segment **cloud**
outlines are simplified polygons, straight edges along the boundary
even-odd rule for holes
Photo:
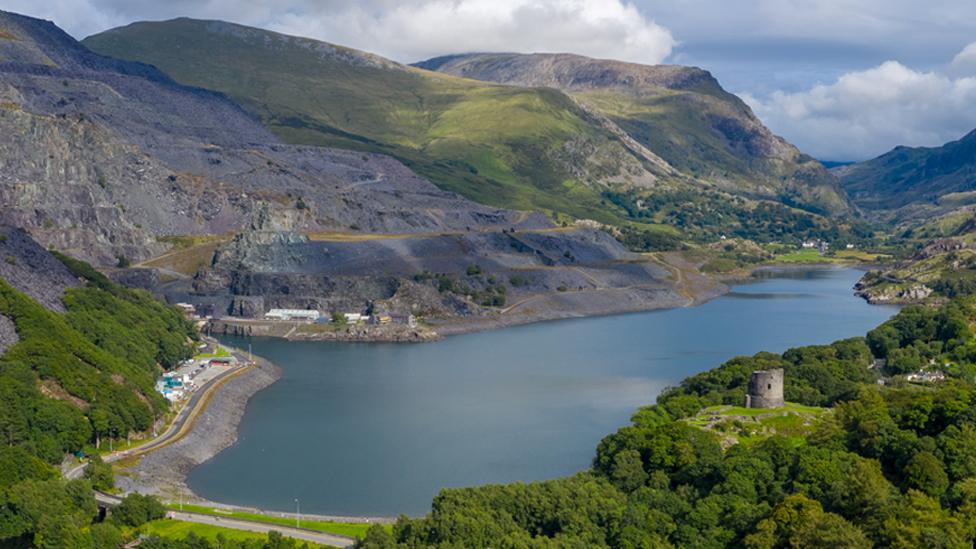
[[[800,149],[821,159],[840,160],[859,160],[879,155],[898,145],[921,146],[936,146],[958,138],[976,127],[976,76],[951,76],[948,71],[917,71],[896,61],[888,61],[870,69],[846,73],[831,84],[817,85],[807,90],[795,93],[775,92],[762,99],[743,93],[745,100],[771,129],[796,144]],[[968,55],[958,59],[968,60]]]
[[[404,60],[412,61],[449,53],[477,51],[568,52],[597,57],[607,57],[650,64],[662,62],[670,53],[676,42],[668,30],[643,16],[633,4],[617,0],[423,0],[411,2],[400,2],[386,10],[379,11],[360,5],[330,16],[324,30],[322,21],[297,14],[279,19],[272,27],[280,31],[311,36],[328,37],[334,41]]]
[[[477,51],[564,52],[653,64],[662,62],[671,52],[676,42],[670,31],[647,17],[629,0],[374,0],[352,1],[324,0],[254,0],[247,2],[227,0],[53,0],[0,0],[5,9],[51,19],[78,38],[112,27],[143,19],[161,19],[182,16],[222,19],[318,39],[369,51],[401,61],[411,62],[443,54]]]
[[[968,45],[954,57],[949,66],[949,73],[956,76],[976,76],[976,41]]]

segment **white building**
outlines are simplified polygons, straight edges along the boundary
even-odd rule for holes
[[[909,381],[929,383],[943,381],[946,379],[945,373],[941,371],[930,372],[919,370],[919,371],[909,374],[905,377]]]
[[[345,313],[346,322],[351,325],[356,324],[363,321],[367,319],[365,315],[358,313]]]
[[[320,315],[319,311],[315,310],[285,309],[271,309],[263,316],[267,320],[276,320],[289,321],[294,320],[311,321],[315,321],[319,319]]]

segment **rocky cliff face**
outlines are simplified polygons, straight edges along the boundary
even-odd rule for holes
[[[548,87],[578,91],[611,88],[626,88],[638,92],[652,88],[665,88],[675,90],[686,90],[719,95],[728,95],[708,72],[697,68],[674,65],[649,66],[612,60],[596,59],[570,54],[472,53],[439,57],[417,63],[416,67],[474,79],[521,86]]]
[[[82,286],[80,281],[54,256],[39,245],[23,230],[0,224],[0,279],[27,295],[49,310],[60,312],[65,311],[62,299],[67,288]],[[5,316],[0,315],[0,354],[19,340],[13,321]]]
[[[496,225],[544,226],[545,218],[479,206],[439,189],[389,157],[283,144],[237,106],[218,93],[180,85],[150,65],[108,58],[92,53],[50,23],[0,11],[0,134],[8,137],[0,142],[0,221],[26,228],[41,242],[103,265],[155,256],[167,248],[158,238],[169,235],[225,234],[246,228],[255,203],[269,203],[273,209],[293,212],[299,230],[357,230],[400,233]]]

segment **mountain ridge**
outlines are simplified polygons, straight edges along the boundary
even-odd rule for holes
[[[741,99],[725,90],[709,72],[700,68],[671,65],[647,65],[592,58],[574,54],[553,54],[481,53],[452,55],[419,62],[415,66],[463,77],[518,86],[555,88],[570,94],[593,111],[603,115],[640,143],[678,169],[715,181],[728,191],[745,190],[799,205],[813,205],[833,214],[849,212],[850,208],[832,176],[820,164],[768,130]]]
[[[668,68],[653,81],[685,92],[667,107],[678,113],[663,120],[636,121],[629,128],[589,102],[554,87],[527,87],[475,80],[404,65],[329,43],[226,23],[184,18],[160,22],[139,22],[88,37],[83,43],[99,52],[152,63],[184,83],[220,91],[231,96],[286,142],[344,147],[392,154],[442,187],[489,205],[540,210],[614,223],[630,220],[626,213],[607,205],[603,191],[621,186],[642,189],[709,186],[754,199],[774,200],[815,212],[847,215],[851,209],[824,168],[780,140],[766,139],[765,129],[754,117],[747,126],[730,122],[750,112],[745,104],[723,90],[708,72],[680,67]],[[747,157],[761,148],[785,147],[788,152],[763,161],[761,179]],[[713,104],[708,118],[696,114],[702,100]],[[638,65],[610,61],[622,71]],[[712,155],[725,164],[714,169]]]
[[[854,201],[869,210],[895,210],[916,204],[929,206],[930,210],[935,208],[940,199],[955,193],[966,193],[976,190],[976,129],[956,140],[934,147],[915,147],[899,146],[876,158],[855,164],[833,169]]]

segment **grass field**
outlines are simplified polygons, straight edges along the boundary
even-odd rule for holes
[[[262,514],[235,511],[231,512],[203,506],[185,504],[181,507],[184,511],[214,516],[236,518],[257,522],[290,526],[295,526],[295,518],[281,517]],[[371,525],[362,523],[346,523],[330,521],[303,520],[301,522],[302,528],[333,534],[356,538],[362,538]],[[177,511],[180,507],[175,504],[169,504],[166,506]]]
[[[146,535],[153,535],[169,539],[182,540],[192,533],[199,537],[212,542],[216,541],[219,536],[228,541],[263,541],[267,539],[266,534],[238,530],[169,519],[163,519],[150,522],[138,528],[136,532]],[[308,542],[301,541],[310,547],[329,547]]]
[[[715,406],[704,409],[697,415],[684,421],[692,425],[714,433],[722,439],[725,445],[738,444],[750,445],[774,435],[784,436],[797,446],[805,444],[807,435],[825,414],[830,413],[828,409],[791,403],[787,403],[784,407],[775,409],[761,409],[732,406]]]
[[[778,255],[768,263],[775,264],[800,264],[829,263],[840,264],[844,263],[873,262],[882,261],[891,257],[890,256],[857,250],[841,250],[832,255],[821,255],[817,249],[799,249],[788,253]]]
[[[218,346],[213,352],[209,353],[204,353],[198,354],[193,357],[194,360],[201,360],[217,358],[226,358],[232,356],[229,350],[222,346]]]

